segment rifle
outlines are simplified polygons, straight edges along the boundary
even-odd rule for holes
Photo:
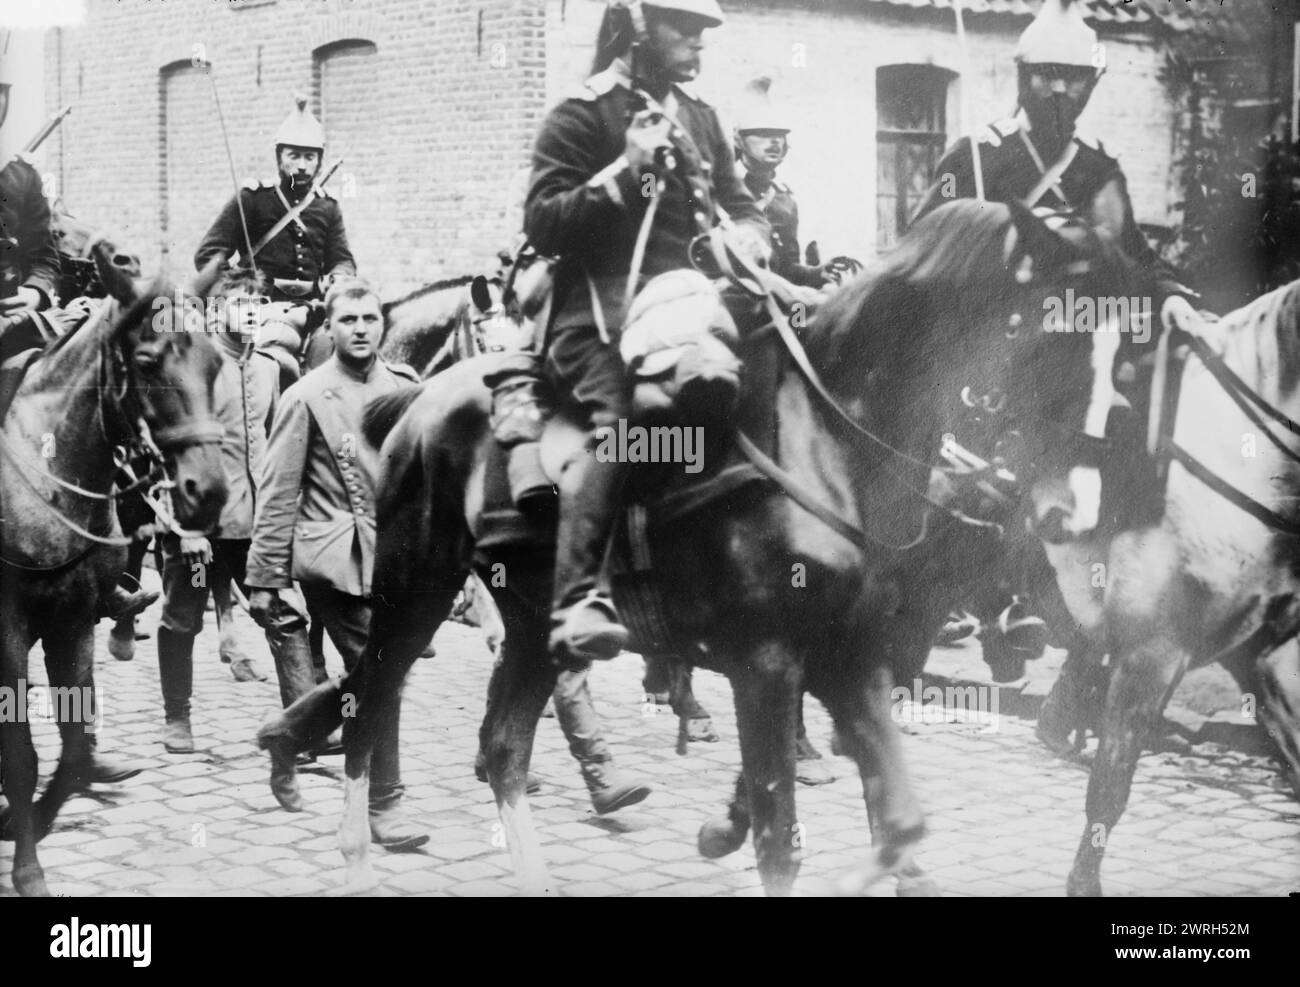
[[[23,148],[23,153],[34,153],[62,122],[65,117],[70,114],[73,105],[69,103],[47,121],[29,142]]]

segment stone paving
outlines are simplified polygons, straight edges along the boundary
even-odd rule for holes
[[[265,714],[279,703],[275,683],[236,683],[218,659],[212,614],[196,648],[194,727],[198,753],[168,756],[161,746],[161,706],[154,641],[140,641],[134,662],[115,662],[106,655],[107,622],[100,624],[98,681],[105,697],[101,750],[149,766],[139,777],[70,801],[40,851],[52,892],[71,896],[323,895],[337,893],[344,871],[334,835],[341,806],[342,758],[328,758],[301,774],[307,812],[282,812],[267,789],[267,761],[251,739]],[[722,861],[703,860],[694,849],[699,824],[722,810],[739,762],[729,685],[716,674],[697,672],[697,694],[712,713],[722,741],[675,755],[676,719],[642,702],[640,659],[626,655],[593,671],[592,689],[620,766],[649,780],[656,790],[643,804],[603,818],[595,816],[555,719],[542,720],[533,766],[546,785],[531,801],[553,877],[566,895],[761,895],[751,846]],[[928,815],[930,831],[917,858],[947,895],[1061,895],[1082,825],[1086,770],[1051,756],[1033,739],[1032,722],[1003,715],[994,730],[978,722],[915,722],[904,726],[907,760]],[[1147,754],[1140,763],[1128,813],[1111,838],[1102,879],[1109,895],[1281,895],[1300,890],[1300,808],[1267,757],[1200,743],[1186,752]],[[489,789],[475,780],[472,767],[491,659],[476,629],[450,623],[439,631],[437,658],[416,662],[405,695],[402,756],[409,812],[433,837],[422,853],[394,855],[375,847],[373,858],[385,895],[494,896],[516,893]],[[819,894],[836,874],[862,861],[868,840],[860,785],[850,761],[831,757],[835,783],[797,791],[805,846],[798,893]],[[57,757],[57,732],[46,722],[33,727],[46,776]],[[256,629],[241,612],[241,640],[267,673],[273,669]],[[827,752],[830,720],[811,700],[806,713],[810,736]],[[11,895],[12,844],[0,844],[0,895]],[[153,630],[157,608],[142,617],[142,627]],[[43,679],[36,650],[31,681]],[[893,894],[887,881],[872,894]]]

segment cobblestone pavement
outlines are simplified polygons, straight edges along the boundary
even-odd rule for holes
[[[236,684],[218,659],[211,613],[196,650],[194,727],[198,753],[168,756],[161,747],[161,706],[154,641],[139,641],[135,661],[121,664],[106,656],[107,622],[100,624],[99,675],[106,717],[100,743],[105,754],[141,760],[149,768],[133,780],[70,801],[40,852],[52,890],[60,895],[314,895],[335,893],[343,878],[335,835],[341,804],[342,758],[329,758],[301,775],[308,811],[292,815],[278,808],[267,788],[267,761],[252,740],[261,719],[279,703],[275,682]],[[739,762],[729,686],[720,676],[697,673],[697,694],[712,713],[723,740],[675,755],[676,719],[642,703],[640,659],[628,655],[594,670],[591,686],[620,767],[645,777],[656,789],[645,803],[601,819],[595,815],[555,719],[542,720],[533,766],[546,788],[531,800],[553,876],[567,895],[753,895],[762,893],[751,846],[717,863],[699,858],[694,843],[701,822],[722,810]],[[917,859],[948,895],[1060,895],[1082,826],[1086,771],[1051,756],[1033,740],[1032,723],[1003,715],[993,732],[975,721],[906,725],[906,754],[931,827]],[[1267,758],[1202,743],[1186,754],[1149,754],[1140,762],[1129,811],[1112,837],[1102,873],[1110,895],[1279,895],[1300,889],[1300,809]],[[402,754],[408,810],[433,836],[423,853],[402,855],[373,852],[384,894],[507,895],[515,892],[508,854],[500,845],[491,792],[473,777],[472,765],[491,661],[477,630],[451,623],[438,632],[436,659],[417,661],[405,693]],[[835,874],[861,861],[868,840],[860,786],[850,761],[831,757],[835,783],[797,792],[806,849],[797,891],[816,895]],[[273,669],[255,628],[241,612],[241,640],[265,672]],[[45,775],[57,754],[57,734],[51,724],[34,726]],[[811,700],[806,713],[811,737],[827,751],[830,720]],[[0,895],[11,895],[12,843],[0,845]],[[43,677],[36,651],[31,681]],[[141,620],[152,631],[157,608]]]

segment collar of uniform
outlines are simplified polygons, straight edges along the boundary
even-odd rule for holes
[[[243,336],[226,332],[218,332],[216,334],[219,352],[224,356],[228,357],[236,362],[243,362],[246,353],[251,353],[251,349],[246,349]]]
[[[364,383],[372,381],[379,371],[380,361],[377,355],[373,357],[369,367],[364,371],[359,371],[344,363],[335,352],[331,359],[336,371],[349,379]]]
[[[607,69],[590,77],[586,82],[586,87],[598,96],[602,96],[620,86],[629,90],[634,89],[630,64],[627,59],[620,57],[615,59]],[[663,103],[670,113],[674,113],[676,109],[675,104],[681,95],[699,101],[692,89],[685,84],[673,83]]]

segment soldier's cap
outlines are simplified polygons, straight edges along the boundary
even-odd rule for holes
[[[724,17],[717,0],[653,0],[653,2],[646,2],[643,6],[664,10],[672,10],[692,14],[704,20],[708,27],[718,27],[724,23]],[[609,4],[610,8],[627,7],[631,5],[625,0],[610,0]]]
[[[325,136],[323,126],[307,107],[307,96],[300,95],[295,98],[296,108],[289,113],[276,132],[274,142],[276,146],[285,145],[323,150],[325,143]]]
[[[750,80],[743,90],[737,106],[734,129],[737,135],[754,132],[767,132],[789,134],[790,128],[787,114],[774,106],[769,92],[773,79],[766,74]]]
[[[1054,64],[1093,67],[1097,40],[1096,32],[1085,24],[1081,10],[1083,0],[1045,0],[1043,6],[1034,20],[1021,35],[1014,56],[1017,62],[1027,64]]]

